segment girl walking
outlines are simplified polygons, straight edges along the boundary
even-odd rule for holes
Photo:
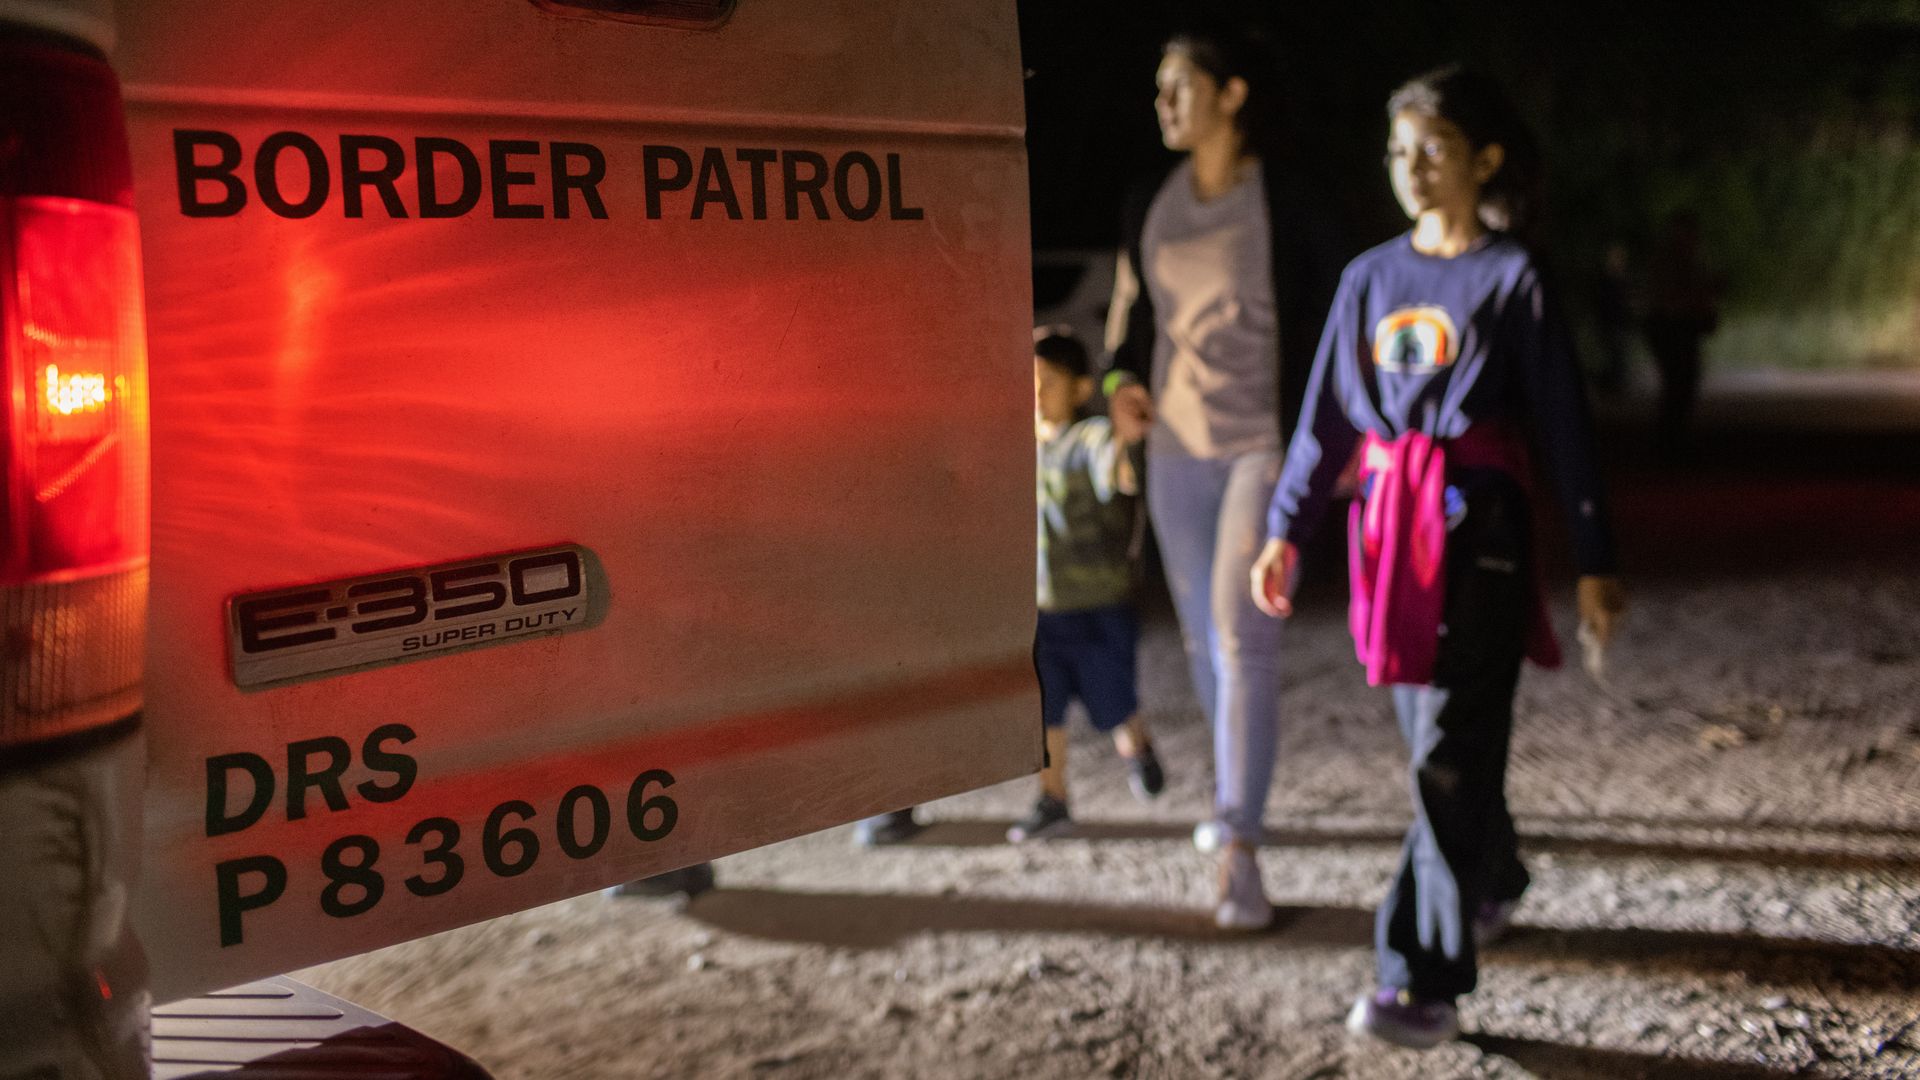
[[[1446,67],[1407,83],[1390,98],[1387,162],[1393,190],[1414,228],[1352,261],[1337,290],[1269,514],[1267,542],[1250,574],[1254,601],[1271,616],[1289,616],[1301,545],[1321,521],[1337,478],[1358,451],[1360,490],[1350,516],[1351,627],[1371,684],[1388,686],[1410,753],[1415,820],[1407,833],[1398,872],[1376,918],[1377,987],[1357,1000],[1348,1027],[1405,1046],[1430,1047],[1457,1034],[1455,999],[1477,984],[1476,945],[1499,933],[1528,882],[1503,792],[1513,703],[1523,657],[1551,667],[1559,658],[1534,574],[1530,455],[1543,459],[1567,518],[1574,548],[1582,638],[1604,646],[1623,603],[1589,418],[1570,342],[1527,248],[1516,237],[1534,200],[1535,146],[1508,99],[1491,79]]]

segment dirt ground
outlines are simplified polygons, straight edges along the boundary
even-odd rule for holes
[[[686,905],[591,895],[294,974],[298,978],[425,1030],[507,1078],[602,1077],[1575,1077],[1608,1078],[1920,1077],[1920,562],[1920,483],[1886,472],[1781,476],[1728,465],[1743,458],[1732,435],[1720,459],[1675,480],[1630,472],[1619,488],[1620,529],[1641,553],[1631,623],[1601,687],[1575,669],[1524,678],[1509,790],[1535,880],[1512,935],[1486,956],[1481,989],[1463,1002],[1463,1040],[1421,1055],[1350,1040],[1340,1023],[1354,995],[1372,982],[1371,923],[1407,818],[1403,750],[1383,695],[1365,686],[1345,635],[1339,583],[1320,586],[1287,633],[1282,743],[1263,861],[1267,889],[1282,911],[1270,932],[1236,937],[1211,928],[1212,861],[1191,848],[1189,830],[1209,809],[1209,749],[1168,617],[1152,618],[1142,652],[1145,706],[1173,778],[1162,800],[1136,804],[1110,748],[1081,728],[1070,759],[1076,836],[1015,848],[1002,835],[1034,795],[1025,780],[922,807],[932,826],[908,846],[858,852],[844,827],[720,861],[720,889]]]

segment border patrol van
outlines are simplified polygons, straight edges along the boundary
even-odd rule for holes
[[[147,982],[162,1002],[436,932],[1033,771],[1041,757],[1033,676],[1029,241],[1018,41],[1012,4],[956,0],[333,0],[329,2],[0,0],[0,343],[7,492],[0,580],[0,949],[0,1030],[20,1052],[35,1037]]]

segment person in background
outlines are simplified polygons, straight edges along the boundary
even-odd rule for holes
[[[1573,541],[1583,639],[1603,648],[1624,605],[1588,410],[1566,327],[1527,247],[1518,239],[1534,199],[1537,155],[1517,112],[1492,79],[1457,68],[1443,68],[1409,82],[1390,97],[1387,162],[1392,188],[1414,229],[1359,256],[1346,268],[1329,317],[1269,517],[1267,542],[1250,575],[1252,600],[1271,616],[1290,616],[1301,546],[1322,520],[1337,479],[1357,449],[1361,496],[1350,510],[1351,626],[1370,684],[1387,686],[1409,747],[1414,814],[1394,880],[1376,915],[1377,985],[1354,1004],[1348,1027],[1407,1047],[1431,1047],[1457,1034],[1456,999],[1477,985],[1479,945],[1501,932],[1528,884],[1504,790],[1515,693],[1523,658],[1554,666],[1559,657],[1535,572],[1529,456],[1541,455],[1554,480]]]
[[[1702,341],[1718,327],[1720,283],[1703,259],[1699,219],[1691,211],[1680,211],[1668,219],[1648,264],[1647,307],[1643,330],[1660,378],[1660,402],[1655,435],[1656,457],[1666,464],[1683,461],[1689,452],[1688,431],[1702,376]]]
[[[1616,242],[1608,245],[1595,291],[1594,312],[1601,361],[1594,375],[1594,387],[1603,395],[1614,397],[1626,390],[1632,331],[1635,324],[1627,249],[1624,244]]]
[[[1160,795],[1165,775],[1138,712],[1135,661],[1138,627],[1133,605],[1134,565],[1130,554],[1138,479],[1128,441],[1119,437],[1108,417],[1082,415],[1095,390],[1088,351],[1063,328],[1040,328],[1034,341],[1037,529],[1037,622],[1033,656],[1041,688],[1046,757],[1033,810],[1008,830],[1009,841],[1018,842],[1062,834],[1071,827],[1066,776],[1068,740],[1065,722],[1069,703],[1078,698],[1096,731],[1111,734],[1116,750],[1128,762],[1131,788],[1144,801]]]
[[[1275,763],[1279,702],[1279,624],[1262,616],[1246,595],[1245,582],[1262,538],[1261,519],[1279,473],[1284,433],[1295,416],[1339,261],[1300,185],[1298,162],[1271,150],[1276,99],[1266,80],[1274,65],[1246,34],[1204,29],[1169,39],[1156,74],[1156,111],[1164,146],[1184,155],[1170,171],[1149,178],[1128,200],[1108,336],[1115,347],[1104,387],[1118,436],[1146,439],[1145,493],[1199,702],[1213,729],[1215,784],[1213,813],[1194,830],[1195,845],[1221,858],[1215,921],[1222,929],[1259,930],[1273,917],[1255,854]]]

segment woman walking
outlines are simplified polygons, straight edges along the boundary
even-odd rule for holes
[[[1167,42],[1156,76],[1156,112],[1165,146],[1186,155],[1166,174],[1150,178],[1127,204],[1109,340],[1118,342],[1105,384],[1114,425],[1124,437],[1147,437],[1146,495],[1200,704],[1213,725],[1216,784],[1214,812],[1194,833],[1197,846],[1221,854],[1221,878],[1215,921],[1224,929],[1258,929],[1272,919],[1255,854],[1274,764],[1278,703],[1278,624],[1262,616],[1246,595],[1245,583],[1262,538],[1262,517],[1279,473],[1284,434],[1298,406],[1336,265],[1306,215],[1287,162],[1261,152],[1272,111],[1262,57],[1246,38],[1220,33],[1187,33]]]

